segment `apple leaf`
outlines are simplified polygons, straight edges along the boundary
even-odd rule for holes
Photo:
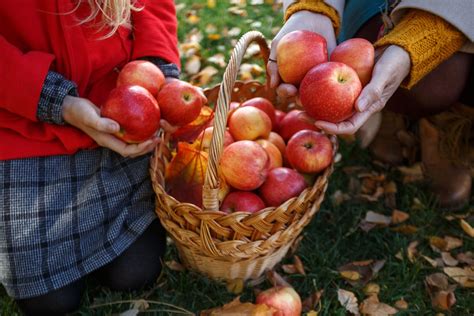
[[[165,177],[166,185],[166,189],[168,193],[179,201],[191,203],[201,207],[202,205],[202,191],[208,159],[208,153],[193,148],[189,143],[179,142],[178,145],[177,152],[167,167]]]
[[[199,115],[194,121],[186,125],[181,127],[172,134],[172,140],[176,142],[182,141],[190,143],[194,141],[201,132],[206,128],[211,125],[214,116],[214,112],[211,108],[207,106],[203,106]]]

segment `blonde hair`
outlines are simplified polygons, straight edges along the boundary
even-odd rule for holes
[[[102,18],[98,25],[99,31],[109,27],[110,31],[102,38],[107,38],[113,35],[117,31],[119,27],[124,26],[131,29],[131,11],[139,11],[144,8],[136,5],[137,0],[81,0],[78,2],[83,2],[87,1],[90,7],[91,11],[89,15],[80,21],[80,23],[85,23],[93,21],[101,14]]]

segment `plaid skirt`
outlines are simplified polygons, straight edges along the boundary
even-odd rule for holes
[[[19,299],[42,295],[71,283],[113,260],[134,242],[156,217],[154,210],[154,196],[148,170],[150,156],[146,155],[133,159],[125,158],[107,149],[101,148],[92,150],[85,150],[71,156],[58,156],[0,161],[0,282],[12,298]]]

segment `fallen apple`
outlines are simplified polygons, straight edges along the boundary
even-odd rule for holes
[[[120,126],[120,131],[114,135],[127,143],[139,143],[149,139],[155,134],[160,126],[160,109],[156,100],[148,90],[138,85],[122,85],[112,90],[109,95],[108,98],[100,110],[101,116],[109,118],[117,122]]]
[[[270,170],[264,182],[259,189],[260,195],[267,206],[278,206],[285,202],[290,198],[298,196],[307,186],[306,182],[303,176],[296,171],[296,170],[284,167],[280,167]]]
[[[301,173],[316,173],[322,171],[328,166],[329,166],[333,158],[333,147],[331,142],[327,136],[319,132],[308,130],[302,130],[293,135],[288,142],[286,149],[286,156],[291,166]]]
[[[356,72],[351,67],[339,62],[327,62],[313,67],[306,75],[301,83],[299,91],[301,103],[305,111],[314,119],[335,123],[343,121],[350,117],[354,112],[354,104],[361,91],[361,83]]]
[[[220,208],[221,211],[226,213],[241,212],[255,213],[264,208],[265,208],[265,204],[259,196],[254,193],[245,191],[235,191],[228,194],[224,199]]]
[[[165,77],[162,72],[157,66],[152,63],[148,61],[140,60],[135,60],[127,63],[121,70],[118,74],[116,86],[129,85],[138,85],[143,87],[146,89],[155,97],[157,96],[158,92],[165,83]]]
[[[256,302],[258,304],[264,304],[275,309],[277,311],[273,313],[273,316],[298,316],[302,315],[302,304],[301,299],[299,295],[292,287],[286,286],[276,286],[261,292],[257,295]]]

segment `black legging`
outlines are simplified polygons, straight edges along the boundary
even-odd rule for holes
[[[166,234],[158,220],[155,220],[137,240],[126,250],[118,257],[108,264],[93,272],[91,276],[97,279],[102,284],[114,290],[138,290],[151,285],[155,282],[161,271],[161,261],[166,249]],[[27,299],[18,300],[17,303],[21,310],[27,315],[62,315],[77,310],[80,306],[81,299],[85,286],[85,277],[77,281],[57,290],[44,295]]]

